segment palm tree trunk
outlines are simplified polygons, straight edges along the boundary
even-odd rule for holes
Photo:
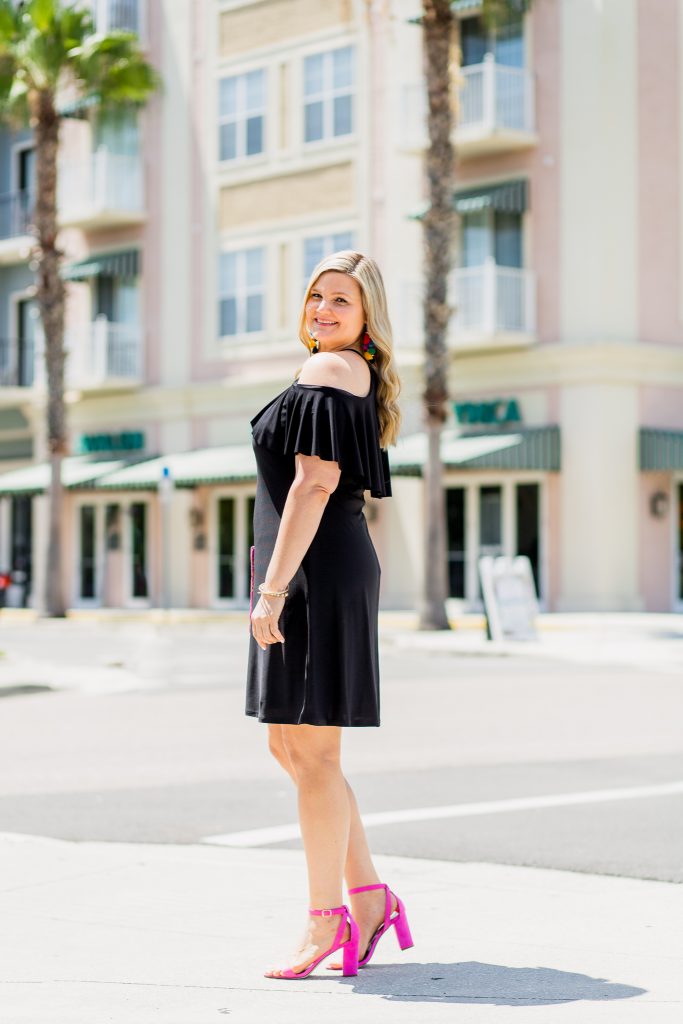
[[[423,55],[428,97],[428,121],[429,145],[426,154],[426,172],[428,184],[428,210],[423,219],[425,279],[424,313],[425,355],[424,419],[428,438],[428,453],[424,471],[426,528],[424,588],[419,620],[419,629],[450,629],[445,604],[448,594],[446,515],[440,453],[441,428],[447,416],[445,405],[449,397],[447,380],[448,366],[447,333],[451,310],[447,302],[447,283],[450,269],[454,213],[452,203],[454,167],[454,152],[451,140],[450,62],[453,19],[449,0],[423,0]]]
[[[56,112],[52,95],[48,90],[35,93],[32,99],[31,109],[36,149],[36,204],[34,217],[37,240],[34,256],[37,264],[37,288],[36,297],[45,337],[45,361],[47,385],[47,439],[51,473],[49,492],[49,526],[44,600],[44,611],[48,616],[63,617],[66,611],[63,588],[62,553],[62,523],[63,489],[61,477],[62,460],[67,450],[67,437],[64,395],[64,286],[59,270],[61,253],[57,250],[57,159],[59,139],[59,117]]]

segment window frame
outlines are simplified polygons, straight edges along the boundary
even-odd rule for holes
[[[220,248],[216,297],[217,301],[217,334],[219,343],[227,343],[264,338],[267,332],[267,311],[265,301],[269,269],[269,246],[264,242],[256,245],[224,246]],[[236,289],[234,296],[236,300],[236,330],[234,334],[223,334],[221,328],[221,303],[227,298],[232,297],[232,293],[224,294],[221,290],[221,262],[223,256],[237,256]],[[259,290],[256,294],[260,294],[262,299],[261,314],[261,326],[258,330],[250,331],[246,330],[247,301],[250,295],[255,293],[253,286],[246,285],[246,254],[251,251],[262,251],[262,272]]]
[[[355,139],[357,132],[358,102],[358,45],[352,40],[347,40],[341,43],[336,39],[326,46],[320,46],[301,53],[299,66],[300,84],[300,94],[299,111],[300,123],[299,138],[302,149],[306,151],[331,145],[347,143]],[[306,60],[319,56],[323,58],[323,87],[321,92],[314,94],[317,98],[312,102],[323,102],[323,135],[319,138],[306,140],[306,108],[311,99],[306,95],[305,78]],[[332,83],[333,53],[346,49],[351,51],[351,87],[335,88]],[[333,128],[333,120],[334,98],[349,94],[351,102],[351,130],[343,134],[335,134],[327,129]]]
[[[266,63],[238,71],[220,71],[216,77],[216,123],[217,131],[216,148],[217,162],[220,168],[232,168],[268,158],[268,148],[270,69]],[[246,80],[248,76],[257,73],[263,76],[263,106],[251,112],[246,105]],[[234,116],[221,114],[220,105],[220,91],[224,80],[237,79],[237,112]],[[246,152],[247,132],[247,123],[250,117],[258,116],[262,118],[261,134],[262,148],[257,152],[249,154]],[[232,157],[222,157],[221,152],[221,127],[229,123],[236,123],[236,155]]]

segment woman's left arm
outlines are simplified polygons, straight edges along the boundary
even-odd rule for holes
[[[264,582],[268,590],[284,590],[298,569],[317,531],[331,493],[336,489],[342,472],[337,462],[321,459],[317,456],[298,453],[295,457],[296,473],[286,499],[276,540]],[[285,640],[277,625],[286,598],[261,596],[252,613],[252,633],[263,650],[267,644]]]

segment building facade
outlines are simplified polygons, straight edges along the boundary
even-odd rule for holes
[[[382,607],[415,608],[423,575],[423,469],[425,450],[421,405],[425,102],[418,1],[298,0],[114,0],[97,6],[101,17],[133,26],[164,79],[164,89],[141,114],[102,118],[76,110],[64,122],[59,203],[68,295],[68,395],[72,453],[65,466],[65,581],[71,606],[247,608],[255,476],[248,419],[289,384],[307,356],[295,333],[305,280],[323,254],[352,246],[377,258],[387,286],[404,415],[401,440],[390,452],[395,498],[367,501],[366,514],[382,566]],[[632,0],[535,0],[529,13],[490,33],[474,0],[456,0],[461,56],[457,111],[455,208],[459,215],[449,287],[454,312],[449,330],[451,402],[442,440],[451,611],[481,608],[477,560],[481,554],[527,554],[532,564],[542,607],[548,610],[683,610],[683,91],[683,13],[677,0]],[[0,350],[0,571],[15,569],[19,582],[6,594],[10,603],[40,604],[45,545],[44,385],[26,230],[31,210],[32,143],[29,132],[0,139],[0,310],[7,337]]]

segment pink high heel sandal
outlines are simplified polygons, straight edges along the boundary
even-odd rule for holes
[[[359,929],[347,906],[343,906],[330,909],[309,909],[309,913],[316,916],[329,917],[341,914],[342,918],[336,933],[333,945],[299,973],[286,968],[279,974],[265,973],[264,977],[292,980],[305,978],[327,957],[339,949],[343,949],[343,976],[355,976],[358,972],[358,961]],[[350,927],[350,937],[346,941],[341,941],[348,920]]]
[[[414,944],[408,923],[405,907],[402,900],[383,882],[354,888],[348,890],[349,895],[362,892],[380,889],[385,889],[385,911],[384,920],[378,927],[373,935],[362,959],[358,959],[358,968],[363,967],[368,964],[380,939],[389,929],[392,925],[395,927],[396,935],[401,950],[411,948]],[[397,901],[397,911],[395,916],[391,918],[391,895],[394,895]],[[330,966],[330,969],[338,970],[339,968]]]

